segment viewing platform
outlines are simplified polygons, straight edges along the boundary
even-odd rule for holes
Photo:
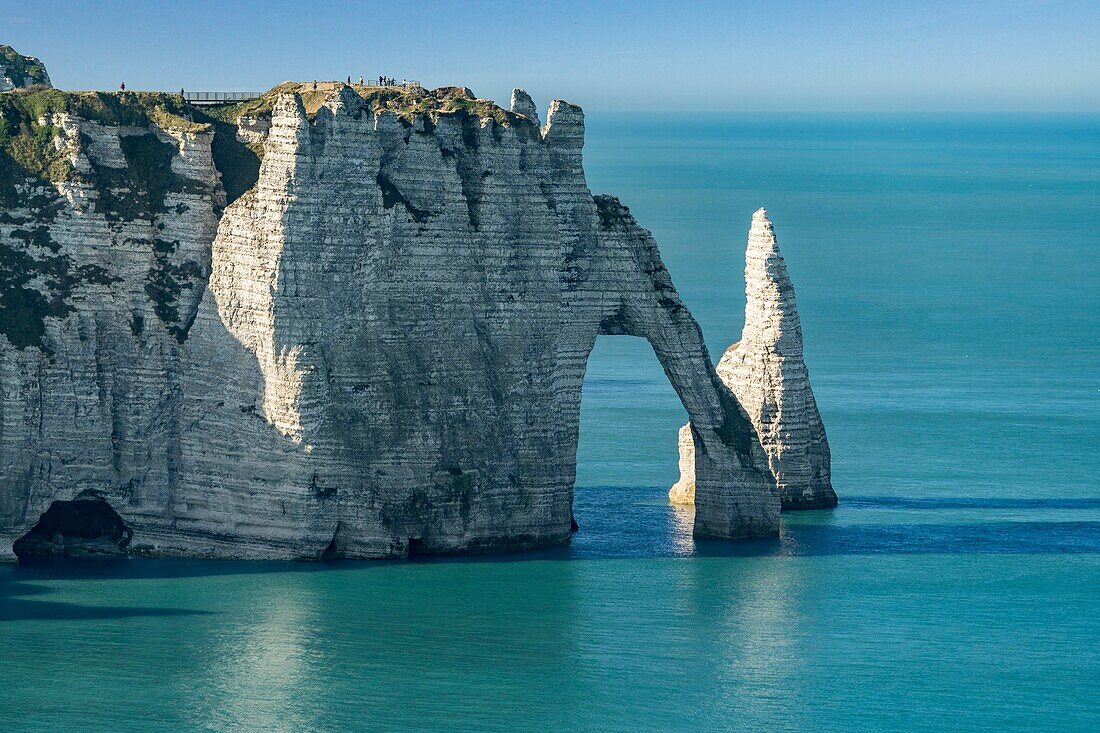
[[[183,99],[190,104],[197,106],[210,106],[231,104],[256,99],[262,96],[266,92],[250,91],[183,91]],[[392,87],[408,89],[417,89],[422,88],[421,82],[414,80],[402,80],[401,82],[383,83],[377,78],[372,78],[361,84],[353,84],[351,86],[375,88]],[[316,82],[317,88],[325,88],[338,87],[345,82]],[[302,83],[303,88],[309,83]]]
[[[185,91],[182,96],[186,102],[198,106],[209,106],[235,103],[259,98],[264,92],[229,92]]]

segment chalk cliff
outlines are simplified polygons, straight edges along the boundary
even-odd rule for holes
[[[514,113],[526,117],[537,125],[540,123],[535,103],[525,90],[517,88],[513,90],[510,101],[510,110]]]
[[[831,484],[829,446],[804,362],[802,332],[794,291],[784,259],[780,253],[773,227],[763,208],[753,214],[746,253],[746,315],[741,340],[727,348],[716,370],[748,412],[765,450],[781,496],[783,510],[834,507],[838,500]],[[691,503],[695,492],[695,445],[689,424],[681,428],[678,438],[681,477],[669,492],[673,503]]]
[[[781,503],[750,419],[715,371],[696,323],[678,297],[652,238],[616,199],[589,193],[582,168],[583,112],[565,101],[552,102],[543,127],[521,89],[507,111],[458,87],[429,91],[283,84],[264,98],[206,115],[167,95],[8,92],[0,97],[9,143],[0,147],[0,374],[0,552],[31,528],[54,501],[70,501],[90,490],[123,519],[131,552],[232,557],[378,557],[523,548],[563,543],[569,539],[581,388],[586,362],[597,336],[625,334],[648,338],[691,419],[695,444],[696,534],[728,538],[777,534]]]
[[[45,67],[37,58],[21,55],[8,45],[0,45],[0,92],[18,88],[25,88],[39,85],[49,87],[51,83]]]

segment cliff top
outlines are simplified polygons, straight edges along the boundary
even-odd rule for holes
[[[128,92],[119,94],[100,92],[65,92],[51,88],[34,87],[14,89],[0,94],[0,202],[10,201],[14,195],[14,185],[17,180],[30,177],[53,182],[71,179],[76,172],[67,156],[53,141],[58,132],[51,122],[53,115],[61,113],[73,114],[87,120],[109,125],[148,126],[151,122],[162,128],[194,132],[206,131],[212,126],[208,123],[194,121],[190,110],[177,95],[151,92]]]
[[[8,45],[0,45],[0,92],[13,87],[21,88],[39,85],[50,86],[50,80],[45,67],[37,58],[20,54]]]
[[[207,128],[206,124],[194,121],[193,108],[176,95],[160,92],[140,92],[64,91],[52,88],[17,88],[0,95],[0,138],[23,118],[37,121],[57,113],[69,113],[87,120],[109,125],[144,125],[151,121],[165,128],[199,132]]]
[[[290,93],[298,94],[308,115],[312,118],[330,98],[349,85],[337,82],[284,82],[255,99],[214,109],[193,107],[176,94],[160,92],[70,92],[43,86],[21,87],[0,93],[0,202],[13,198],[16,181],[28,178],[56,182],[70,179],[76,174],[66,154],[53,141],[58,132],[51,119],[56,114],[69,114],[104,125],[146,127],[153,123],[162,129],[195,133],[215,131],[214,153],[230,202],[253,183],[263,147],[254,143],[247,146],[236,139],[237,122],[245,117],[262,117],[270,114],[280,96]],[[465,87],[444,87],[433,89],[352,85],[351,89],[362,98],[374,113],[390,112],[406,123],[423,114],[436,121],[443,115],[482,119],[491,118],[500,126],[529,125],[534,131],[537,122],[502,108],[490,100],[477,98]]]
[[[234,123],[242,117],[270,115],[280,95],[296,92],[301,98],[307,115],[312,118],[328,99],[345,87],[349,87],[367,102],[374,113],[393,112],[399,119],[410,121],[418,115],[428,115],[435,119],[441,114],[465,114],[481,118],[491,118],[503,126],[517,124],[526,119],[499,106],[491,100],[476,98],[470,89],[463,87],[442,87],[435,89],[396,87],[383,87],[357,84],[349,85],[339,82],[315,82],[301,83],[288,81],[278,85],[256,99],[222,107],[210,113],[223,121]]]
[[[36,122],[56,113],[69,113],[84,119],[110,125],[145,125],[151,121],[164,128],[192,132],[207,131],[216,120],[235,124],[243,117],[258,117],[270,114],[281,94],[298,93],[309,118],[313,118],[328,99],[348,85],[336,82],[299,83],[285,81],[255,99],[215,108],[197,108],[187,103],[177,94],[161,92],[141,92],[65,91],[44,87],[16,88],[0,96],[0,143],[23,121]],[[418,115],[464,114],[480,118],[492,118],[499,124],[507,126],[531,120],[500,107],[492,100],[476,98],[467,87],[442,87],[434,89],[350,85],[352,89],[377,113],[389,111],[407,122]]]

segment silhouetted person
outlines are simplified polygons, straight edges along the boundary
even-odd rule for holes
[[[124,92],[126,89],[125,81],[120,84],[120,91]]]

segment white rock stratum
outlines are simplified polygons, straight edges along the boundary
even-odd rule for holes
[[[838,500],[831,484],[829,446],[803,358],[803,339],[793,286],[766,211],[761,208],[753,215],[746,252],[746,314],[741,340],[727,348],[716,370],[747,411],[765,449],[781,496],[783,510],[834,507]],[[691,504],[695,495],[695,444],[690,423],[682,427],[678,435],[680,479],[669,492],[673,503]]]
[[[510,102],[510,109],[512,112],[526,117],[537,125],[540,124],[537,108],[532,99],[526,91],[520,88],[517,88],[512,91]]]
[[[279,95],[269,112],[250,110],[249,131],[164,122],[161,111],[147,119],[87,119],[66,112],[51,119],[57,155],[69,172],[50,180],[28,170],[0,183],[0,296],[9,307],[0,310],[0,547],[6,553],[55,501],[97,491],[133,531],[131,550],[151,554],[263,558],[378,557],[523,548],[563,543],[569,539],[582,380],[596,336],[626,334],[648,339],[695,426],[695,534],[728,538],[777,534],[780,499],[751,422],[712,365],[697,324],[680,300],[650,234],[612,197],[591,195],[582,172],[583,112],[574,105],[555,100],[541,129],[519,94],[516,115],[450,90],[433,113],[395,111],[391,90],[358,92],[339,84],[312,91],[303,86]],[[249,180],[242,141],[262,146],[262,164]]]

